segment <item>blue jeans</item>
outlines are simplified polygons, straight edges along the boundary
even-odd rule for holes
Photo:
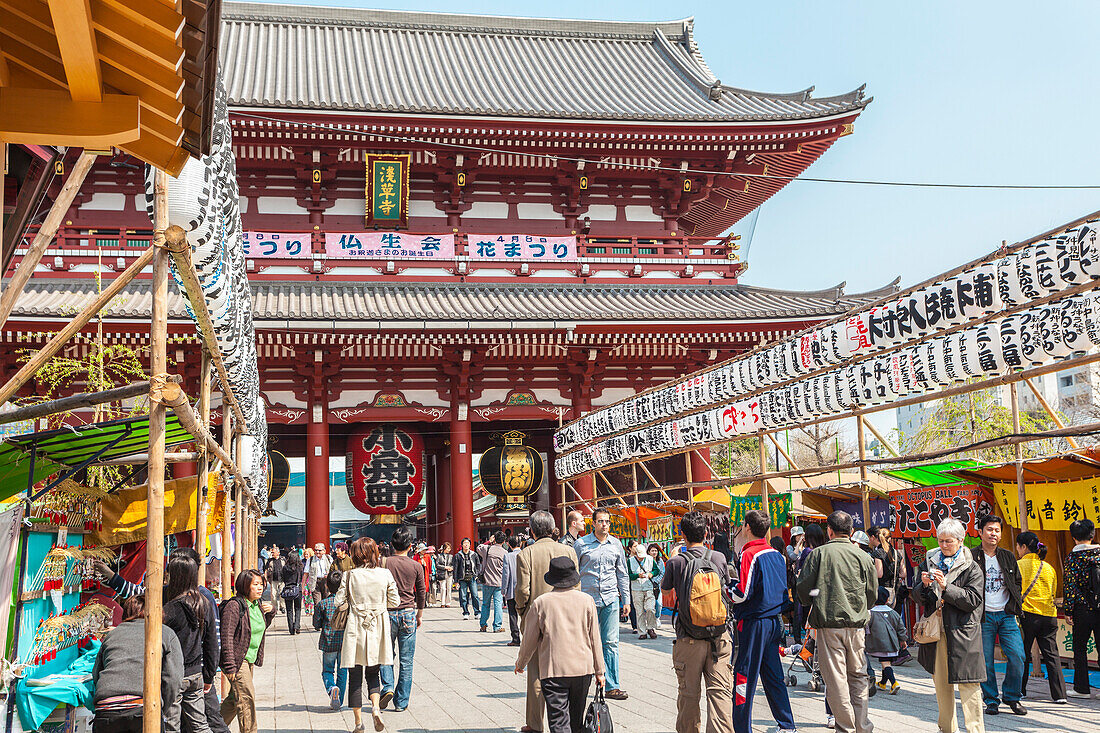
[[[502,590],[500,586],[493,586],[484,584],[481,586],[482,598],[480,617],[480,625],[486,628],[491,609],[493,616],[493,631],[495,632],[503,627],[503,619],[504,615]]]
[[[408,707],[412,686],[413,664],[416,641],[416,609],[403,609],[389,612],[391,631],[391,638],[399,665],[399,670],[396,687],[394,683],[393,665],[383,665],[380,669],[380,677],[382,692],[394,691],[394,708],[403,709]]]
[[[982,635],[986,669],[986,681],[980,684],[985,705],[999,704],[997,683],[994,665],[994,642],[996,637],[1000,636],[1000,645],[1007,661],[1007,669],[1002,690],[1004,703],[1015,702],[1021,700],[1024,669],[1024,650],[1022,634],[1016,617],[1001,611],[987,611],[982,622]]]
[[[619,656],[618,651],[620,619],[620,605],[618,601],[612,604],[597,607],[597,611],[605,668],[605,690],[619,689]]]
[[[458,582],[459,599],[464,615],[469,615],[469,604],[472,600],[473,612],[477,615],[480,611],[480,607],[478,599],[478,589],[476,580],[471,579]]]
[[[321,676],[327,693],[334,686],[338,688],[339,692],[338,700],[343,703],[347,682],[348,669],[341,667],[341,652],[322,652],[322,659]]]

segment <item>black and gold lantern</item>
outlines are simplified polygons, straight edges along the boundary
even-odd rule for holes
[[[503,445],[495,445],[483,453],[479,462],[479,474],[484,488],[497,497],[496,512],[497,517],[525,516],[530,510],[529,499],[541,486],[544,470],[543,460],[536,450],[524,444],[525,434],[518,431],[510,431],[501,436]]]

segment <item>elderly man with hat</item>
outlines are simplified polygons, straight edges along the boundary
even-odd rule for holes
[[[572,557],[560,556],[551,559],[543,580],[553,590],[538,597],[530,604],[524,618],[522,640],[514,672],[521,674],[537,651],[538,676],[547,714],[548,733],[569,733],[579,730],[594,674],[600,690],[603,686],[604,666],[601,640],[595,603],[589,595],[579,590],[580,576]]]

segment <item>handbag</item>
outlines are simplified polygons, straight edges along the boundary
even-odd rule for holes
[[[913,637],[916,642],[922,644],[938,643],[943,633],[942,608],[943,602],[941,599],[932,614],[920,618],[914,623],[913,632]]]
[[[301,587],[297,584],[284,586],[280,593],[280,594],[283,599],[292,600],[300,598],[301,594]]]
[[[333,630],[342,631],[346,629],[350,608],[349,604],[345,601],[344,605],[336,606],[331,617],[329,625]]]
[[[1039,560],[1039,565],[1033,578],[1027,588],[1023,592],[1021,598],[1021,605],[1037,582],[1043,569],[1043,561]]]
[[[604,697],[603,687],[597,683],[595,697],[588,707],[583,724],[581,728],[582,733],[613,733],[613,726],[609,708]]]

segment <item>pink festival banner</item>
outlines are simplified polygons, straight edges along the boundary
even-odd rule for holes
[[[245,256],[251,258],[288,258],[311,257],[311,236],[309,232],[295,233],[285,233],[246,231],[243,234],[244,250]]]
[[[574,261],[578,259],[577,248],[577,240],[575,236],[550,237],[530,235],[469,234],[467,249],[470,260],[543,260]]]
[[[361,232],[357,233],[325,233],[325,252],[329,258],[360,258],[383,259],[393,258],[410,259],[453,260],[455,256],[454,234],[426,235],[419,235],[400,232]]]

